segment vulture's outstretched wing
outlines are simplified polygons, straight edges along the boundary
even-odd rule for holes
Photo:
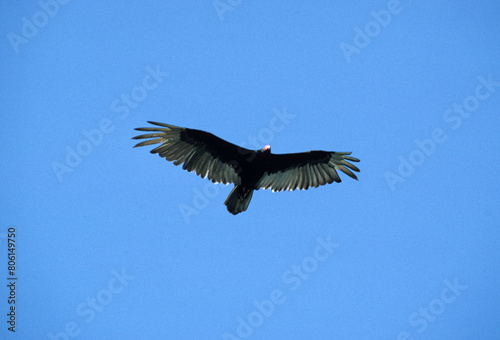
[[[349,156],[352,152],[337,152],[315,151],[308,151],[310,152],[283,154],[271,154],[264,174],[257,184],[258,188],[270,189],[274,191],[292,190],[299,189],[307,189],[310,187],[316,187],[334,182],[342,182],[337,172],[338,169],[356,180],[358,178],[351,170],[359,172],[359,168],[346,161],[359,162],[359,159]]]
[[[162,157],[169,161],[173,161],[175,165],[179,165],[183,163],[183,169],[191,172],[193,171],[198,175],[204,178],[206,177],[214,183],[229,183],[240,184],[241,180],[237,172],[240,165],[245,163],[246,160],[254,157],[255,151],[239,147],[220,138],[210,133],[199,130],[180,127],[156,122],[148,121],[150,123],[161,127],[152,127],[136,128],[135,130],[141,131],[154,132],[134,137],[132,139],[150,139],[139,143],[135,147],[145,146],[153,144],[162,143],[162,144],[149,152],[158,154]]]

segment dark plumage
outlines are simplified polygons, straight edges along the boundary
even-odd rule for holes
[[[152,132],[137,136],[132,139],[149,139],[134,146],[136,147],[162,143],[150,152],[156,153],[177,165],[183,164],[183,168],[215,183],[236,184],[224,203],[230,213],[237,214],[246,210],[253,195],[253,191],[262,188],[276,191],[304,189],[341,181],[337,169],[357,180],[356,176],[351,170],[359,172],[358,168],[349,162],[360,162],[357,158],[349,156],[351,152],[312,151],[299,153],[281,154],[272,154],[269,145],[260,150],[249,150],[228,142],[210,133],[199,130],[186,128],[150,121],[150,123],[160,127],[151,127],[138,128],[134,130]]]

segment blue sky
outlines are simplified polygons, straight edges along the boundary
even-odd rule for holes
[[[0,140],[3,146],[1,171],[0,240],[1,266],[0,338],[30,339],[498,339],[500,258],[499,169],[500,78],[499,9],[497,1],[424,3],[415,1],[317,2],[196,1],[93,3],[79,1],[3,2],[0,22],[2,63]],[[270,143],[275,154],[312,150],[351,151],[360,161],[359,182],[340,174],[344,182],[306,191],[275,193],[257,190],[247,211],[233,217],[222,204],[233,186],[215,185],[150,154],[148,148],[133,149],[134,128],[144,126],[148,120],[207,130],[233,143],[258,148]],[[15,304],[8,304],[8,228],[15,228],[16,276]],[[16,334],[8,330],[7,314],[15,306]]]

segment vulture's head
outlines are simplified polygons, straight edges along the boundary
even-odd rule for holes
[[[271,146],[269,145],[265,145],[260,151],[264,153],[265,153],[269,154],[271,151]]]

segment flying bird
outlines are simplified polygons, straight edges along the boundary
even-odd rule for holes
[[[226,141],[208,132],[161,123],[148,121],[157,127],[142,127],[134,130],[149,132],[132,138],[135,139],[149,139],[134,145],[137,147],[162,143],[149,152],[159,155],[177,166],[183,163],[182,169],[192,172],[215,183],[234,184],[235,186],[224,203],[230,213],[235,215],[247,209],[254,191],[261,188],[270,189],[274,192],[286,190],[300,190],[341,181],[337,171],[341,171],[357,181],[357,177],[351,170],[359,172],[358,168],[349,162],[359,162],[359,159],[349,156],[351,152],[312,151],[299,153],[273,154],[269,145],[264,146],[261,150],[252,150],[241,147]]]

